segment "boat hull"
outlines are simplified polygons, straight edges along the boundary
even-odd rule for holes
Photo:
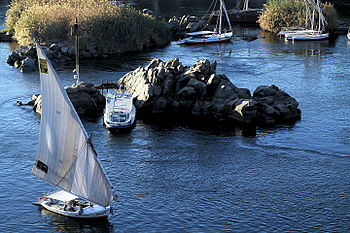
[[[64,208],[62,205],[54,204],[50,204],[50,200],[44,200],[42,201],[34,204],[38,205],[51,212],[59,215],[76,219],[87,219],[85,220],[92,219],[107,219],[110,213],[111,213],[111,209],[109,206],[105,208],[101,206],[95,204],[93,207],[86,207],[82,212],[78,210],[74,211],[64,210]]]
[[[116,130],[119,129],[129,129],[131,128],[135,125],[136,121],[135,123],[135,118],[124,124],[118,123],[116,123],[108,121],[108,119],[104,118],[104,124],[106,128],[111,130],[116,129]]]
[[[108,115],[108,114],[105,113],[104,115],[103,122],[106,128],[111,130],[116,129],[129,129],[133,128],[136,123],[136,110],[134,106],[130,114],[130,118],[127,120],[123,122],[117,121],[119,122],[113,122]]]
[[[350,33],[348,33],[347,36],[348,40],[350,40]]]
[[[310,34],[303,35],[305,34],[288,35],[287,34],[286,39],[294,41],[313,41],[328,40],[329,38],[329,34],[327,33],[326,34],[322,34],[308,35]]]
[[[312,30],[300,29],[302,30],[296,30],[280,31],[277,35],[277,36],[282,37],[287,37],[287,36],[292,34],[295,35],[302,34],[313,33],[316,31]]]
[[[185,44],[189,45],[194,44],[206,44],[217,43],[228,42],[230,41],[232,37],[232,33],[226,33],[218,35],[216,34],[211,35],[198,37],[199,36],[186,38],[178,42],[180,43],[177,44]]]

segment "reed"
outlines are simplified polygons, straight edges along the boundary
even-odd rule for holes
[[[258,21],[262,29],[267,31],[276,32],[280,31],[284,27],[294,27],[296,26],[301,27],[305,26],[306,11],[305,0],[269,0],[264,6],[264,11],[260,16]],[[327,24],[326,31],[334,32],[338,26],[337,23],[337,13],[332,4],[328,3],[321,3],[321,7],[323,14],[327,20]]]
[[[14,28],[15,33],[14,38],[22,45],[27,45],[33,41],[32,36],[44,42],[65,42],[68,44],[73,44],[73,39],[70,35],[70,27],[73,26],[75,18],[78,17],[80,28],[80,36],[83,45],[93,44],[98,45],[100,50],[107,53],[111,53],[142,49],[142,46],[146,46],[160,40],[169,41],[170,34],[165,22],[157,20],[154,18],[143,14],[131,7],[120,3],[116,1],[106,0],[60,0],[56,1],[44,0],[13,0],[9,6],[6,16],[6,24],[7,28]]]

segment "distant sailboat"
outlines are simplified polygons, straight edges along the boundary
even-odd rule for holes
[[[305,14],[305,27],[283,27],[281,31],[276,35],[280,37],[285,37],[290,34],[294,34],[292,35],[298,34],[313,33],[316,31],[313,29],[314,25],[313,23],[314,21],[311,17],[310,13],[310,9],[309,4],[310,6],[309,0],[305,0],[306,13]],[[313,12],[313,16],[314,18],[314,13],[316,12]]]
[[[186,34],[190,37],[184,39],[178,42],[180,43],[177,44],[200,44],[217,43],[230,41],[233,35],[232,28],[230,21],[228,17],[226,7],[223,1],[224,0],[220,0],[220,8],[219,12],[220,16],[219,15],[217,27],[215,31],[202,31],[190,33]],[[223,28],[223,18],[224,14],[230,30],[226,31]]]
[[[292,33],[289,33],[285,35],[286,40],[299,41],[304,41],[323,40],[327,40],[329,37],[329,33],[325,33],[325,27],[327,23],[325,17],[324,17],[321,9],[320,0],[317,0],[317,4],[312,0],[306,0],[307,12],[307,18],[311,18],[310,23],[311,23],[311,32],[307,31],[300,31]],[[318,13],[318,28],[316,31],[315,28],[316,28],[315,23],[316,25],[315,18],[315,11],[319,12]],[[308,5],[308,2],[313,7],[313,11],[312,18],[310,16]]]
[[[111,211],[110,203],[115,199],[113,188],[98,159],[89,137],[66,92],[58,76],[46,55],[38,43],[35,40],[37,51],[40,75],[42,102],[42,108],[40,128],[40,133],[37,153],[32,171],[33,175],[38,177],[46,182],[59,188],[60,189],[39,199],[39,201],[33,204],[39,205],[52,212],[69,217],[82,219],[101,218],[107,218]]]

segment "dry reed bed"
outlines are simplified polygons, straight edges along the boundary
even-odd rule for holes
[[[262,29],[267,31],[276,32],[280,31],[282,27],[292,27],[296,26],[303,27],[305,26],[306,11],[305,0],[268,0],[267,4],[264,4],[264,10],[260,17],[258,21]],[[332,4],[328,3],[321,3],[322,12],[326,19],[327,23],[326,31],[330,32],[334,32],[337,28],[337,13]],[[316,13],[316,21],[319,19]]]
[[[116,1],[106,0],[61,0],[57,1],[43,0],[13,0],[10,4],[6,16],[6,22],[7,30],[14,30],[15,33],[14,38],[22,45],[27,45],[33,41],[31,34],[41,41],[49,43],[50,42],[72,44],[74,39],[70,36],[70,29],[73,24],[76,17],[78,18],[80,27],[81,42],[81,47],[92,44],[96,45],[100,52],[105,53],[113,53],[127,51],[139,50],[149,46],[160,41],[168,42],[170,39],[170,34],[165,22],[157,20],[154,18],[143,14],[131,7],[120,3]]]

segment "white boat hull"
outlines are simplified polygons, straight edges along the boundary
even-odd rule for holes
[[[134,106],[133,105],[132,110],[129,114],[129,118],[124,121],[113,121],[113,118],[112,120],[111,115],[105,112],[104,115],[104,124],[107,129],[125,129],[130,128],[135,124],[136,114],[136,110]]]
[[[103,123],[107,129],[128,129],[133,127],[135,123],[136,115],[136,109],[133,104],[132,97],[131,93],[127,92],[117,92],[114,94],[108,93],[106,97],[106,105],[104,114],[103,119]]]
[[[329,34],[327,33],[313,33],[309,34],[308,33],[304,34],[290,34],[286,36],[287,41],[288,40],[297,41],[312,41],[321,40],[325,40],[329,39]]]
[[[77,219],[107,219],[110,214],[111,214],[111,210],[110,206],[106,207],[106,208],[102,206],[95,204],[93,206],[89,206],[85,207],[81,210],[80,208],[75,208],[73,209],[69,208],[65,208],[63,203],[50,203],[50,200],[44,199],[42,201],[37,203],[32,203],[41,206],[45,209],[51,212],[64,216]]]
[[[233,35],[231,32],[230,33],[216,34],[201,36],[195,36],[183,39],[184,40],[179,41],[178,45],[179,44],[200,44],[217,43],[226,42],[230,41]]]
[[[295,35],[300,34],[313,33],[316,31],[312,30],[289,30],[287,31],[282,31],[277,34],[280,37],[285,37],[292,34],[294,35],[295,33]]]
[[[347,36],[348,40],[350,40],[350,33],[348,33]]]

